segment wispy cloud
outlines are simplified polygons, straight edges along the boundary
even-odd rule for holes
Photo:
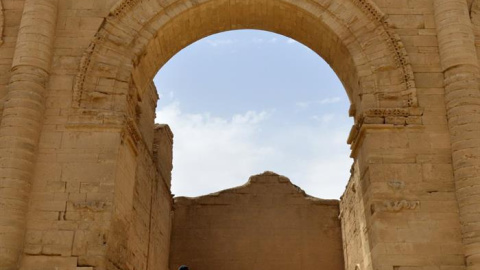
[[[193,114],[181,112],[180,103],[171,103],[157,112],[157,122],[168,123],[175,134],[174,153],[173,189],[174,193],[192,195],[199,195],[235,186],[246,181],[245,175],[259,173],[259,164],[270,156],[274,155],[275,150],[267,146],[257,145],[254,139],[262,123],[270,117],[270,113],[265,111],[259,112],[251,111],[235,115],[229,119],[213,116],[209,113]]]
[[[319,115],[312,116],[312,120],[313,119],[323,124],[327,124],[334,120],[335,116],[334,114],[323,114],[325,115],[317,116]]]
[[[332,104],[340,102],[342,99],[339,97],[330,97],[332,98],[327,98],[323,99],[318,102],[320,104]]]
[[[264,43],[274,44],[278,42],[278,38],[274,37],[269,39],[259,38],[255,38],[251,39],[251,41],[250,42],[254,44],[266,44]]]
[[[296,106],[302,109],[304,109],[308,108],[313,105],[318,105],[333,104],[338,103],[342,101],[342,98],[340,97],[328,97],[330,98],[325,98],[321,100],[313,101],[300,101],[295,103]]]
[[[299,107],[303,109],[305,109],[309,107],[311,103],[312,102],[298,102],[295,104],[298,108]]]
[[[223,46],[228,45],[232,45],[238,43],[238,41],[231,39],[206,39],[205,41],[213,47]]]
[[[174,91],[158,91],[159,99],[161,100],[165,100],[163,99],[167,98],[171,101],[174,100],[175,96],[175,95]]]
[[[210,113],[184,113],[177,101],[163,107],[157,113],[157,122],[169,124],[175,135],[174,150],[173,192],[178,195],[197,196],[240,185],[246,182],[249,176],[268,170],[272,170],[285,175],[312,195],[327,198],[339,198],[347,182],[350,164],[348,148],[345,142],[349,125],[333,125],[334,114],[318,117],[319,126],[291,126],[287,129],[283,128],[274,128],[267,123],[274,118],[271,111],[248,111],[228,118],[215,116]],[[329,132],[324,132],[327,125]]]
[[[277,37],[275,37],[268,39],[256,37],[254,37],[249,40],[242,40],[228,39],[224,39],[206,38],[205,41],[207,43],[213,47],[226,46],[239,44],[250,45],[272,44],[276,44],[279,41]]]
[[[291,38],[288,38],[286,41],[287,44],[294,44],[299,42]]]

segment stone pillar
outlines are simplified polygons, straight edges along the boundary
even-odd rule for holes
[[[14,56],[9,85],[0,127],[0,270],[9,270],[18,269],[18,263],[23,251],[26,217],[27,210],[34,165],[42,123],[45,104],[45,94],[53,52],[53,46],[57,16],[57,0],[26,0],[21,22]]]
[[[451,137],[453,166],[455,179],[457,199],[459,207],[467,269],[480,269],[480,91],[478,82],[479,74],[479,67],[476,52],[473,32],[466,0],[433,0],[442,69],[444,73],[445,96],[448,121]]]

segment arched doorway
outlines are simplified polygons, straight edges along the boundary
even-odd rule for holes
[[[343,193],[350,175],[351,159],[346,140],[353,121],[348,116],[349,101],[341,83],[328,65],[314,52],[294,40],[269,32],[254,30],[236,30],[213,35],[200,40],[182,50],[164,65],[154,79],[160,98],[157,109],[157,123],[167,123],[174,134],[172,183],[171,191],[175,195],[169,259],[170,270],[186,264],[193,269],[222,269],[226,268],[249,269],[343,269],[343,253],[338,200]],[[288,176],[282,178],[274,173],[257,174],[266,170]]]
[[[315,53],[300,43],[284,36],[265,31],[251,30],[235,30],[212,35],[196,42],[179,52],[161,68],[154,81],[160,97],[157,107],[156,122],[169,125],[175,135],[173,151],[172,193],[176,196],[197,197],[241,185],[251,176],[267,170],[289,177],[295,185],[299,186],[312,196],[325,199],[340,199],[350,175],[351,160],[349,146],[346,141],[353,122],[348,113],[350,102],[340,81],[329,65]]]
[[[409,267],[464,265],[459,243],[457,210],[450,178],[445,178],[441,193],[428,182],[442,169],[448,174],[451,165],[444,130],[438,134],[423,127],[423,111],[418,106],[415,82],[406,51],[394,31],[389,27],[383,14],[370,0],[312,1],[262,0],[240,1],[211,0],[207,1],[185,1],[127,0],[118,2],[95,36],[82,58],[73,88],[73,106],[68,111],[68,121],[63,127],[61,151],[81,151],[97,154],[99,158],[91,160],[85,157],[62,167],[61,178],[78,184],[78,189],[95,192],[108,190],[105,194],[90,195],[89,201],[75,202],[71,199],[57,212],[77,211],[81,217],[88,211],[100,212],[98,219],[83,220],[82,229],[74,239],[81,239],[82,233],[100,236],[83,242],[83,249],[74,253],[76,266],[104,268],[155,268],[165,262],[165,254],[151,247],[156,243],[168,243],[169,198],[167,192],[160,194],[152,186],[168,190],[162,183],[144,181],[169,170],[156,169],[154,150],[150,140],[152,132],[138,124],[140,103],[151,101],[151,80],[160,67],[174,54],[189,44],[207,35],[233,29],[260,29],[282,34],[300,41],[323,57],[332,67],[342,81],[352,104],[350,113],[356,120],[349,139],[355,161],[351,181],[343,198],[341,218],[344,225],[344,246],[347,268],[375,269],[380,268],[403,270]],[[51,250],[30,250],[25,257],[29,260],[53,254]],[[438,236],[446,233],[446,228],[435,226],[440,220],[447,220],[450,237],[438,243]],[[40,226],[33,207],[29,210],[32,217],[29,232]],[[152,204],[162,209],[152,222]],[[436,206],[437,201],[444,202],[445,209]],[[152,235],[152,231],[161,231],[164,235]],[[429,250],[428,254],[421,254],[422,247]],[[440,140],[430,140],[440,135]]]
[[[329,63],[344,85],[352,105],[349,112],[356,120],[348,142],[352,144],[352,156],[356,161],[354,179],[357,191],[366,189],[367,193],[353,194],[343,208],[356,210],[356,214],[348,217],[347,223],[351,224],[353,219],[359,221],[354,225],[365,232],[360,235],[343,235],[347,243],[356,243],[352,246],[345,245],[345,253],[352,253],[355,249],[355,256],[348,256],[347,269],[351,263],[372,267],[371,252],[377,252],[369,242],[371,237],[377,233],[371,219],[374,213],[365,211],[373,201],[382,200],[383,195],[370,194],[368,186],[362,186],[358,179],[366,176],[372,158],[390,154],[388,150],[406,147],[404,140],[408,137],[405,126],[419,126],[421,113],[418,107],[414,80],[405,50],[393,30],[389,28],[382,13],[370,1],[280,1],[276,0],[236,1],[213,0],[200,2],[178,1],[168,3],[127,1],[120,3],[99,32],[85,55],[75,84],[74,105],[82,112],[88,111],[94,114],[105,111],[118,115],[128,127],[126,137],[137,153],[139,146],[136,138],[141,136],[133,120],[138,100],[142,100],[155,74],[163,64],[181,49],[199,39],[214,33],[237,29],[259,29],[281,34],[298,40],[316,52]],[[378,139],[383,140],[379,147],[371,146]],[[112,227],[122,227],[117,223],[113,222]],[[396,138],[390,142],[391,135]]]

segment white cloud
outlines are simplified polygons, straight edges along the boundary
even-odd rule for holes
[[[258,113],[254,111],[248,111],[248,112],[242,115],[243,114],[238,114],[233,116],[232,119],[232,124],[258,124],[265,120],[270,116],[267,112],[263,111],[259,113]]]
[[[298,43],[297,41],[291,38],[287,39],[286,42],[287,44],[291,44]]]
[[[231,45],[237,43],[237,41],[232,39],[206,39],[205,41],[209,44],[214,47],[220,46]]]
[[[275,44],[278,42],[278,38],[274,37],[269,39],[255,37],[251,39],[242,41],[231,39],[220,39],[208,38],[204,41],[213,47],[225,46],[239,44],[239,43],[245,45],[250,45],[254,44],[255,45],[259,45],[268,43],[271,44]]]
[[[318,102],[320,104],[332,104],[337,103],[341,101],[341,98],[339,97],[335,97],[331,98],[327,98],[323,99]]]
[[[295,105],[300,108],[303,109],[305,109],[311,106],[312,105],[318,105],[333,104],[338,103],[342,101],[342,98],[340,97],[332,97],[328,98],[325,98],[321,100],[313,101],[304,101],[296,102]]]
[[[179,103],[172,103],[157,112],[157,122],[168,123],[175,135],[174,152],[173,191],[178,194],[195,196],[243,184],[246,180],[245,175],[258,173],[258,165],[269,156],[273,155],[275,150],[268,147],[256,145],[253,139],[261,123],[269,118],[269,113],[250,111],[244,114],[235,115],[230,119],[215,117],[207,113],[197,114],[182,113]]]
[[[325,115],[317,116],[313,116],[312,118],[317,121],[321,123],[327,124],[334,120],[335,116],[334,114],[323,114]]]
[[[301,108],[304,109],[309,107],[311,103],[312,102],[298,102],[297,101],[296,106]]]
[[[253,38],[251,41],[251,43],[255,44],[272,43],[277,43],[278,39],[279,38],[274,37],[269,39],[257,38]]]
[[[288,177],[295,183],[312,195],[327,198],[338,198],[342,193],[348,178],[351,162],[348,157],[349,151],[345,142],[350,124],[339,124],[332,121],[334,114],[322,116],[317,126],[296,126],[272,128],[268,121],[272,118],[272,112],[260,111],[262,112],[250,111],[227,118],[214,116],[208,113],[195,114],[182,112],[180,104],[177,102],[167,105],[157,112],[157,122],[169,124],[175,135],[174,150],[173,193],[184,196],[197,196],[244,184],[249,176],[268,170],[273,170]]]

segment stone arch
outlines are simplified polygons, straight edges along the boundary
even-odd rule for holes
[[[141,97],[156,73],[173,55],[190,44],[206,36],[224,31],[240,29],[254,29],[270,31],[293,38],[315,51],[329,63],[342,82],[352,103],[351,115],[356,117],[356,123],[361,125],[364,116],[386,117],[391,116],[408,116],[411,107],[417,107],[416,92],[413,74],[406,51],[396,33],[389,27],[385,15],[369,0],[258,0],[244,1],[222,0],[192,0],[161,1],[122,0],[114,7],[82,58],[79,72],[75,81],[73,105],[83,113],[93,110],[95,114],[109,112],[124,113],[129,106],[124,102],[133,96]]]

